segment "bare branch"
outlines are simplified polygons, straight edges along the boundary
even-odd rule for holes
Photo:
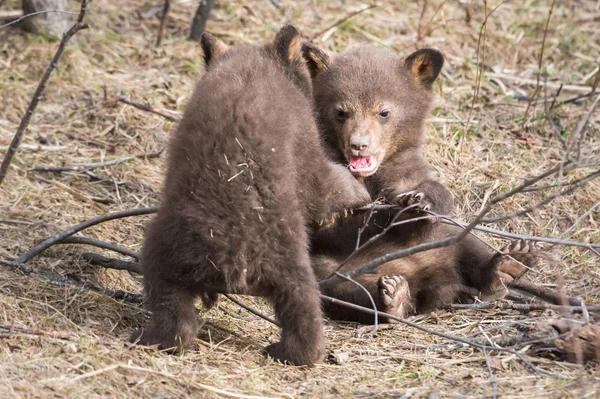
[[[118,300],[131,303],[143,303],[143,296],[138,294],[134,294],[119,290],[109,290],[88,282],[80,282],[68,277],[64,276],[48,271],[34,268],[26,264],[13,261],[9,261],[0,259],[0,264],[25,273],[39,275],[52,285],[62,287],[78,289],[84,289],[92,291],[112,298]]]
[[[313,35],[310,39],[312,42],[318,38],[323,35],[328,31],[340,25],[353,17],[373,8],[377,7],[377,4],[372,4],[362,8],[356,11],[352,12],[345,16],[341,18],[329,26]]]
[[[478,302],[480,303],[466,304],[451,304],[447,306],[448,309],[461,310],[491,310],[495,309],[502,310],[513,310],[526,312],[550,310],[559,312],[564,310],[575,313],[583,313],[583,306],[567,306],[548,304],[526,304],[514,303],[510,304],[502,303]],[[592,306],[586,305],[586,309],[589,311],[596,312],[600,311],[600,306]]]
[[[140,258],[140,254],[136,252],[120,246],[116,244],[93,239],[92,238],[76,236],[72,236],[64,239],[57,244],[80,244],[94,246],[99,248],[106,249],[131,257],[137,260]]]
[[[542,65],[546,39],[549,25],[554,8],[556,0],[553,0],[551,4],[543,33],[542,41],[541,46],[540,53],[538,61],[538,68],[536,80],[536,87],[533,94],[528,102],[527,107],[524,114],[522,123],[521,127],[521,131],[525,131],[525,126],[527,122],[527,118],[532,104],[537,97],[541,89],[540,83],[540,79],[542,72]],[[562,85],[561,88],[562,91]]]
[[[516,239],[554,244],[560,245],[582,247],[590,249],[595,248],[600,249],[600,244],[593,244],[582,242],[558,239],[557,238],[536,236],[517,234],[504,231],[483,226],[475,226],[473,229],[491,234],[497,236]],[[435,215],[445,223],[457,225],[461,227],[465,227],[469,224],[443,215]]]
[[[7,174],[9,167],[22,141],[32,116],[36,109],[38,104],[42,98],[45,89],[53,72],[56,68],[59,61],[70,39],[80,30],[88,28],[87,24],[82,22],[85,15],[87,5],[89,0],[82,0],[81,7],[76,23],[64,34],[57,50],[50,64],[46,70],[36,90],[15,134],[7,152],[0,166],[0,187]]]
[[[158,157],[162,154],[162,151],[160,152],[144,155],[122,157],[107,161],[78,165],[56,167],[54,166],[36,166],[32,169],[33,171],[52,172],[87,171],[98,168],[115,165],[132,160],[137,159],[150,159]]]
[[[27,252],[16,259],[15,263],[24,263],[30,260],[52,246],[77,233],[87,228],[101,223],[107,221],[132,216],[138,216],[156,213],[158,211],[158,207],[150,207],[146,208],[139,208],[121,211],[103,215],[90,219],[48,238],[32,248]]]
[[[0,25],[0,30],[4,28],[17,23],[27,18],[41,14],[50,13],[68,14],[71,15],[80,15],[80,13],[74,12],[70,12],[62,10],[43,10],[35,12],[26,14],[15,20],[3,25]],[[84,29],[86,28],[82,28],[80,29]],[[80,22],[82,21],[77,20]]]
[[[109,104],[118,101],[127,104],[144,111],[156,114],[172,122],[178,122],[181,118],[178,116],[172,115],[160,110],[153,108],[148,102],[144,103],[140,103],[132,100],[128,97],[122,96],[112,99],[106,100],[104,104]]]
[[[273,324],[278,327],[281,327],[279,323],[258,311],[246,305],[242,302],[237,299],[233,296],[229,294],[223,294],[224,296],[237,305],[241,307],[251,313]]]
[[[136,273],[142,275],[143,273],[143,269],[139,263],[120,260],[106,257],[99,254],[88,252],[81,253],[81,257],[90,263],[90,264],[100,266],[106,268],[118,270],[124,270]]]
[[[388,318],[394,320],[431,335],[437,336],[446,339],[457,342],[482,350],[486,350],[510,353],[516,356],[528,367],[535,372],[547,375],[552,378],[564,379],[564,376],[554,375],[540,369],[534,365],[531,361],[527,359],[520,353],[511,348],[481,344],[472,340],[432,330],[425,327],[419,324],[414,323],[407,320],[384,312],[378,311],[379,316]],[[321,299],[331,303],[357,310],[370,314],[374,314],[376,312],[371,309],[334,298],[323,295],[321,295]]]

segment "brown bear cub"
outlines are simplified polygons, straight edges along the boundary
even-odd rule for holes
[[[144,287],[151,318],[148,328],[133,333],[131,340],[140,344],[179,349],[190,346],[197,332],[198,322],[194,299],[200,296],[209,307],[222,292],[263,296],[271,301],[282,328],[281,341],[268,347],[267,352],[274,358],[298,365],[311,365],[321,360],[324,352],[323,324],[318,285],[310,265],[308,228],[346,208],[361,206],[371,201],[368,192],[345,168],[328,161],[320,144],[312,105],[310,76],[302,59],[300,36],[293,26],[285,26],[276,36],[274,42],[263,47],[243,46],[231,48],[206,33],[201,40],[208,70],[198,84],[171,143],[162,205],[157,215],[147,228],[141,259],[144,272]]]
[[[452,193],[432,177],[432,169],[423,156],[424,126],[432,101],[432,85],[440,73],[444,60],[439,50],[421,49],[402,59],[392,52],[371,46],[358,46],[332,58],[314,45],[306,43],[303,47],[303,54],[311,72],[317,117],[328,152],[338,162],[345,163],[357,179],[365,184],[373,199],[383,198],[389,203],[405,206],[414,205],[416,210],[447,214],[453,210]],[[514,277],[520,276],[525,270],[502,254],[495,255],[472,235],[454,245],[424,252],[383,264],[376,275],[364,275],[357,279],[369,290],[380,310],[402,316],[412,312],[426,312],[452,302],[460,291],[489,294],[495,293],[499,285],[498,268]],[[354,214],[336,221],[336,226],[313,234],[311,252],[315,274],[320,280],[328,277],[355,249],[358,229],[365,223],[365,214]],[[431,219],[411,222],[393,228],[383,237],[346,262],[341,271],[353,269],[383,255],[426,242],[437,240],[460,233],[460,228],[439,223],[431,223]],[[370,300],[360,287],[334,277],[320,283],[323,294],[370,307]],[[360,236],[363,243],[380,232],[394,217],[394,211],[378,211]],[[324,303],[326,313],[332,318],[372,322],[373,316]],[[531,245],[516,242],[508,250],[532,265]],[[394,220],[403,222],[416,216],[413,210]]]

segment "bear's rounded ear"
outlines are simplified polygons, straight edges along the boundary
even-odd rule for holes
[[[404,66],[415,79],[420,83],[428,87],[430,87],[437,78],[441,71],[444,62],[444,58],[441,52],[435,49],[424,48],[426,49],[421,49],[409,55],[404,61]]]
[[[203,57],[207,68],[215,59],[216,59],[222,55],[229,50],[229,46],[224,43],[210,34],[206,32],[204,32],[201,37],[201,46],[205,55]]]
[[[330,67],[331,63],[331,59],[328,54],[318,47],[310,43],[306,42],[302,44],[302,54],[305,60],[312,78],[314,78],[320,73],[324,71]]]
[[[302,42],[299,31],[292,25],[285,25],[276,35],[274,42],[274,48],[277,55],[282,62],[286,65],[292,65],[301,61],[301,44]]]

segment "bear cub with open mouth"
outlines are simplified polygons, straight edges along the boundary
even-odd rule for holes
[[[374,199],[384,198],[388,203],[415,207],[394,220],[395,211],[378,211],[369,218],[369,223],[361,234],[361,244],[380,233],[390,223],[401,223],[349,259],[357,244],[357,232],[364,224],[368,214],[358,212],[337,219],[332,228],[318,232],[313,236],[311,250],[314,270],[324,294],[368,307],[372,306],[369,297],[356,285],[331,275],[346,260],[340,271],[347,271],[363,265],[381,256],[423,243],[438,240],[461,233],[460,227],[437,223],[433,219],[406,222],[428,211],[442,215],[450,214],[454,206],[451,192],[433,177],[432,168],[423,156],[424,124],[432,102],[432,86],[440,73],[444,62],[443,55],[436,49],[421,49],[403,59],[390,51],[367,45],[356,46],[334,57],[330,57],[315,45],[304,43],[303,54],[311,72],[317,117],[327,151],[333,159],[346,165],[355,178],[363,183]],[[430,311],[452,302],[460,293],[493,295],[504,290],[500,276],[506,281],[519,277],[526,271],[519,263],[511,260],[507,254],[529,266],[534,266],[536,258],[531,253],[533,246],[523,242],[514,242],[506,248],[505,253],[494,254],[474,236],[469,235],[456,244],[419,253],[383,264],[376,274],[365,274],[356,279],[370,292],[379,310],[400,316]],[[333,318],[373,323],[373,316],[324,302],[325,313]]]

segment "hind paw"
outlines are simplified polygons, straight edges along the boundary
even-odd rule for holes
[[[520,278],[527,270],[535,267],[538,263],[538,259],[535,246],[532,242],[524,240],[514,240],[502,249],[502,253],[499,258],[498,271],[502,274],[510,276],[511,281]]]
[[[410,306],[410,293],[408,284],[405,278],[397,275],[389,276],[384,275],[379,278],[378,285],[379,298],[383,307],[382,311],[401,317],[405,317],[408,313]]]

